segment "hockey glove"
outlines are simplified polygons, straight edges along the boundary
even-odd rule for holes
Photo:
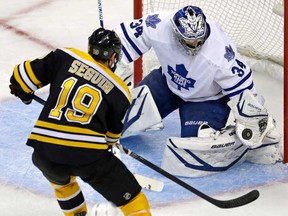
[[[262,145],[263,140],[270,131],[275,128],[272,116],[268,112],[266,108],[260,103],[250,90],[245,90],[245,91],[228,102],[228,106],[229,105],[234,115],[236,122],[236,133],[238,137],[242,143],[250,148],[256,148]]]
[[[9,87],[10,88],[10,92],[11,94],[17,96],[15,97],[19,97],[24,104],[29,105],[31,103],[34,96],[34,92],[29,93],[29,94],[23,91],[21,87],[17,84],[10,84]]]

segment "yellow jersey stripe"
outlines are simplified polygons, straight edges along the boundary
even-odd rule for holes
[[[26,71],[29,77],[32,81],[34,84],[35,85],[39,87],[37,88],[39,88],[43,87],[42,83],[37,79],[31,67],[31,66],[30,62],[32,61],[25,61],[24,66],[26,69]]]
[[[26,84],[22,78],[21,78],[18,66],[19,66],[21,65],[16,65],[14,68],[14,76],[16,80],[24,91],[27,93],[30,93],[31,91],[31,90]]]
[[[53,123],[46,122],[44,121],[38,120],[35,125],[36,126],[52,129],[65,132],[75,133],[80,134],[93,135],[97,136],[106,137],[106,135],[101,133],[99,133],[89,129],[72,126],[61,125]]]
[[[116,139],[120,138],[121,134],[122,133],[116,134],[108,131],[106,134],[107,137],[111,138]]]
[[[52,138],[40,135],[31,134],[29,137],[29,139],[31,139],[43,142],[57,145],[61,145],[69,147],[87,148],[92,149],[101,149],[103,150],[108,149],[108,144],[104,144],[90,143],[73,141],[65,140],[54,138]]]

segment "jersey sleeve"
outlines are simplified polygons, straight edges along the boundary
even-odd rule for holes
[[[245,90],[248,89],[252,91],[255,95],[257,93],[253,80],[253,75],[252,70],[248,64],[246,62],[240,55],[236,55],[234,59],[231,60],[231,63],[229,67],[222,70],[219,74],[220,76],[217,75],[216,78],[217,81],[223,89],[223,93],[231,98],[237,95],[238,95]]]
[[[129,89],[122,79],[119,78],[116,74],[112,73],[112,77],[114,78],[114,82],[117,87],[118,88],[114,88],[110,95],[107,110],[108,108],[107,121],[107,130],[106,134],[107,140],[108,145],[112,145],[118,142],[118,141],[122,134],[123,128],[123,121],[122,121],[127,111],[127,110],[131,104],[131,94]]]
[[[42,58],[39,58],[32,61],[28,60],[27,60],[22,63],[15,66],[13,71],[13,75],[15,79],[17,82],[26,93],[30,93],[35,91],[40,88],[50,83],[54,75],[53,72],[55,71],[56,63],[55,58],[57,51],[53,51],[48,54]]]
[[[117,98],[119,99],[114,101],[112,106],[110,106],[110,110],[109,111],[107,129],[108,129],[106,135],[107,139],[107,143],[110,145],[116,144],[121,136],[122,135],[123,127],[123,123],[122,121],[129,106],[130,106],[130,102],[127,100],[123,98],[124,99]]]
[[[215,69],[217,70],[215,74],[215,80],[221,87],[223,93],[231,98],[241,93],[246,89],[251,90],[254,94],[256,91],[253,80],[253,75],[252,70],[245,60],[240,54],[237,49],[234,43],[222,29],[218,23],[209,21],[210,25],[212,28],[213,34],[213,38],[211,41],[207,40],[210,46],[209,58],[216,63]],[[210,48],[213,47],[213,49]]]
[[[149,16],[150,15],[147,15],[143,17],[142,18],[123,22],[118,25],[115,29],[115,31],[118,35],[122,43],[122,61],[127,64],[132,62],[136,60],[145,53],[152,47],[150,40],[150,30],[147,25],[147,20]]]

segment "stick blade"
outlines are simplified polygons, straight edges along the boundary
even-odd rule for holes
[[[229,208],[233,208],[242,206],[250,203],[256,200],[257,200],[260,195],[259,191],[258,190],[254,190],[240,197],[233,199],[224,201],[218,200],[214,200],[212,203],[220,208],[225,208],[225,209]]]

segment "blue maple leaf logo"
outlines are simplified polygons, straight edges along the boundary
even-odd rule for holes
[[[171,77],[171,80],[178,86],[178,90],[182,91],[181,90],[181,88],[183,88],[187,90],[189,90],[189,88],[194,88],[195,80],[191,78],[187,78],[186,75],[187,77],[188,72],[183,64],[179,65],[176,65],[176,70],[175,70],[170,66],[168,64],[168,73]]]
[[[235,52],[234,52],[232,47],[231,46],[230,44],[228,48],[228,46],[225,46],[225,52],[224,56],[227,60],[228,62],[232,60],[232,58],[233,60],[235,56]]]
[[[155,29],[156,29],[156,25],[162,21],[160,20],[162,19],[158,18],[159,14],[155,14],[153,15],[149,15],[145,21],[147,27],[151,27]]]

